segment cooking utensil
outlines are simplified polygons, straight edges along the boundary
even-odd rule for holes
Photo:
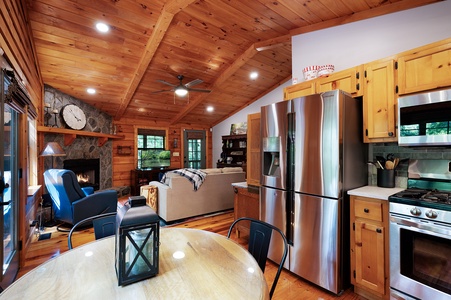
[[[384,168],[380,162],[381,161],[377,160],[377,163],[381,169],[385,169]]]
[[[394,170],[398,165],[400,160],[398,159],[400,158],[394,158],[394,163],[393,161],[394,165]]]
[[[388,155],[387,153],[387,160],[392,161],[394,160],[394,154],[393,153],[389,153]]]
[[[387,160],[385,163],[385,169],[390,170],[394,169],[394,162],[390,160]]]
[[[382,164],[384,165],[386,160],[383,156],[376,156],[377,161],[378,161]]]

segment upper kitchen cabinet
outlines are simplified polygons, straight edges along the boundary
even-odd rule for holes
[[[398,61],[398,81],[399,95],[401,95],[451,86],[451,38],[431,44],[400,54]]]
[[[364,94],[361,87],[361,81],[363,66],[361,65],[352,68],[333,73],[326,77],[319,78],[315,80],[316,86],[316,93],[319,93],[337,89],[339,89],[349,93],[353,96],[360,96]]]
[[[284,88],[284,100],[288,100],[308,95],[314,94],[316,93],[315,84],[315,80],[311,80],[303,82]]]
[[[247,185],[258,186],[260,185],[261,165],[261,148],[260,144],[261,140],[260,125],[261,113],[255,113],[247,115],[247,180]]]
[[[363,93],[361,87],[361,75],[363,70],[363,66],[359,66],[333,73],[325,77],[319,77],[319,78],[303,82],[284,88],[284,100],[288,100],[308,95],[339,89],[349,93],[353,96],[361,96]]]
[[[394,59],[386,59],[364,64],[363,94],[364,92],[363,103],[364,142],[397,142],[396,131],[396,112],[395,97],[396,95],[394,77],[395,71],[395,63]]]

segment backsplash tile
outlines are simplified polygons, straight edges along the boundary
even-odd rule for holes
[[[406,159],[406,161],[401,161],[395,171],[395,186],[404,188],[407,187],[408,167],[408,159],[451,159],[451,148],[437,147],[401,147],[396,143],[374,143],[369,145],[369,156],[371,161],[376,161],[376,156],[380,156],[387,157],[388,153],[392,153],[401,160]],[[377,180],[376,171],[376,167],[372,166],[369,166],[369,175],[368,179],[370,185],[376,185]]]

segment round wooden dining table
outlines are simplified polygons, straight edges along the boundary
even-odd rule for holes
[[[109,237],[80,246],[46,262],[27,273],[11,285],[0,294],[0,299],[65,299],[171,299],[269,299],[268,287],[263,274],[257,263],[248,251],[233,241],[221,235],[203,230],[178,228],[161,228],[160,233],[159,264],[159,273],[154,277],[125,286],[119,286],[115,269],[115,237]]]

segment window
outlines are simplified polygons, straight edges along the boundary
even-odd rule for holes
[[[33,186],[38,184],[38,179],[37,181],[38,176],[37,169],[38,163],[37,140],[36,120],[29,119],[28,120],[28,133],[29,131],[28,138],[28,185]]]
[[[138,155],[138,169],[147,169],[155,167],[166,167],[170,166],[170,155],[169,151],[165,151],[166,139],[166,130],[138,129],[137,143]]]

